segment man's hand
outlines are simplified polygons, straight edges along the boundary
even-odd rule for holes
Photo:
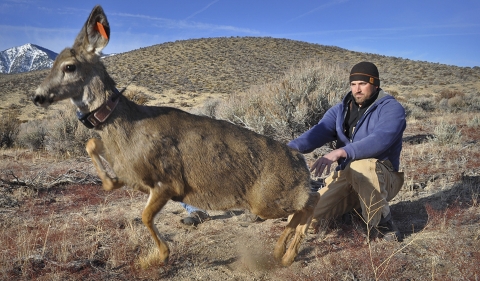
[[[315,171],[314,175],[317,177],[322,175],[325,169],[327,167],[326,174],[330,173],[331,166],[333,162],[335,162],[341,158],[345,158],[347,157],[347,153],[346,152],[343,148],[339,148],[339,149],[334,150],[320,158],[316,160],[316,161],[312,166],[310,170],[310,172]]]

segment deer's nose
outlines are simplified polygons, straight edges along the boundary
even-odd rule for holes
[[[35,95],[33,98],[33,100],[34,104],[38,106],[44,104],[46,100],[46,98],[44,96],[40,95]]]

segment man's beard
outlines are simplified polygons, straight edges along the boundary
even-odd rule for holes
[[[364,95],[363,95],[359,97],[358,97],[354,95],[355,102],[359,105],[363,105],[367,100],[366,96]]]

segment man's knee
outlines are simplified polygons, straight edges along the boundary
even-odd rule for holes
[[[354,172],[356,172],[362,174],[367,171],[375,171],[376,169],[377,159],[369,158],[367,159],[363,159],[352,161],[347,167],[347,169],[349,169]]]

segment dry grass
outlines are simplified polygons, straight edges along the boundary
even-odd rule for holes
[[[424,138],[420,143],[405,144],[402,165],[407,172],[407,183],[392,205],[392,212],[406,238],[403,243],[374,241],[368,245],[364,244],[366,230],[364,222],[356,216],[350,225],[340,220],[331,221],[322,233],[308,236],[296,261],[290,268],[281,268],[272,261],[271,248],[285,224],[280,219],[259,223],[246,223],[241,212],[233,213],[212,212],[213,220],[194,228],[185,228],[178,222],[185,214],[179,205],[172,202],[158,215],[157,226],[172,248],[172,258],[166,266],[159,265],[154,254],[156,250],[140,219],[140,212],[146,200],[145,195],[126,189],[109,193],[103,191],[95,179],[95,173],[88,159],[82,158],[64,159],[22,150],[3,150],[2,155],[2,181],[0,185],[4,198],[0,211],[1,220],[0,279],[27,280],[156,280],[160,279],[179,280],[203,279],[220,280],[313,280],[387,280],[475,280],[479,273],[474,261],[479,260],[480,240],[480,212],[478,200],[480,182],[478,162],[463,153],[469,142],[478,138],[475,131],[462,135],[457,143],[439,144],[433,139]],[[434,118],[420,131],[432,134],[436,125],[454,120],[453,115]],[[478,150],[469,149],[469,155],[479,155]],[[466,120],[470,114],[462,114],[458,120]],[[79,182],[70,184],[66,179]]]
[[[268,38],[221,38],[184,41],[151,47],[118,56],[106,64],[115,66],[114,77],[126,86],[134,73],[140,72],[129,86],[132,99],[140,103],[192,107],[207,115],[220,118],[224,112],[235,112],[233,121],[284,141],[312,124],[300,124],[299,120],[314,120],[342,94],[344,75],[353,62],[366,59],[376,62],[380,69],[385,89],[395,95],[407,109],[408,115],[401,165],[406,174],[406,183],[391,205],[392,215],[406,237],[402,243],[377,240],[365,244],[366,223],[354,214],[350,223],[339,218],[325,223],[318,233],[308,235],[294,264],[288,268],[279,267],[272,259],[273,245],[286,224],[281,220],[250,223],[241,211],[211,212],[212,220],[193,228],[184,227],[179,221],[186,214],[179,204],[170,201],[157,218],[156,225],[171,247],[171,258],[167,265],[160,265],[155,254],[156,249],[139,216],[147,199],[145,195],[126,188],[111,192],[102,191],[90,160],[74,150],[82,151],[85,136],[70,112],[27,110],[30,105],[26,99],[15,102],[23,112],[12,120],[44,119],[21,124],[15,137],[17,147],[0,150],[0,280],[326,280],[479,280],[480,274],[477,263],[480,258],[480,151],[478,147],[480,98],[479,69],[454,67],[351,52],[341,49]],[[18,93],[36,87],[45,72],[37,72],[20,75],[0,76],[3,86],[0,96],[16,98]],[[329,147],[324,147],[306,156],[309,163]],[[313,54],[324,57],[322,61],[309,60]],[[229,102],[224,93],[236,93]],[[8,98],[2,113],[13,103]],[[301,57],[304,64],[291,58],[295,55]],[[256,51],[246,64],[241,61]],[[279,58],[280,54],[286,58],[284,64]],[[288,71],[290,65],[298,66]],[[312,107],[318,110],[312,115]]]

